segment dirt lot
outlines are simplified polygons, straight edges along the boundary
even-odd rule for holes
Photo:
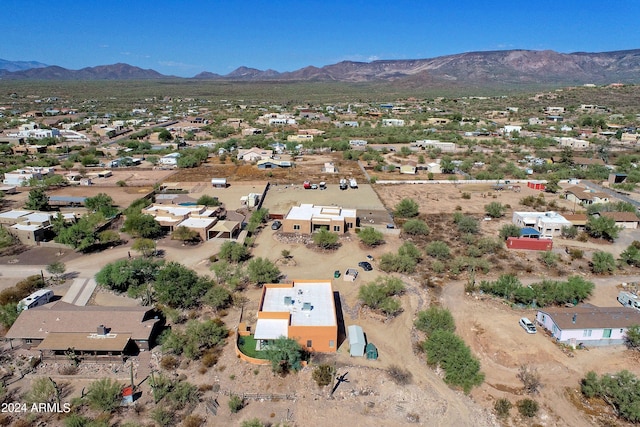
[[[113,199],[116,206],[123,207],[127,207],[135,200],[146,196],[153,190],[153,186],[141,187],[118,187],[88,186],[70,186],[53,190],[46,193],[50,196],[90,197],[93,197],[100,193],[104,193],[108,195]]]

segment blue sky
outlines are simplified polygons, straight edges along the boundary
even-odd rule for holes
[[[1,0],[2,36],[0,43],[0,58],[8,60],[33,60],[72,69],[123,62],[144,68],[152,68],[164,74],[190,77],[204,70],[224,75],[243,65],[264,70],[291,71],[311,65],[320,67],[345,60],[368,61],[379,59],[418,59],[474,51],[514,49],[553,50],[564,53],[581,51],[597,52],[640,48],[640,31],[637,26],[640,9],[639,0],[614,0],[606,2],[592,0],[484,1],[479,0],[365,1],[331,0],[275,1],[169,0],[142,1],[48,0]]]

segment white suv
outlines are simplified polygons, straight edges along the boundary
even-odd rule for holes
[[[522,328],[528,333],[531,334],[535,334],[537,331],[536,327],[528,318],[524,317],[520,319],[519,323]]]

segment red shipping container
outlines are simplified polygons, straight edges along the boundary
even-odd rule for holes
[[[552,250],[553,246],[553,241],[549,239],[542,239],[519,237],[521,238],[509,237],[507,240],[507,248],[512,249],[522,249],[531,250],[548,251]]]

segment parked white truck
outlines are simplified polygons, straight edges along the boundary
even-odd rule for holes
[[[637,295],[630,292],[625,291],[621,291],[618,296],[617,299],[622,305],[626,307],[630,307],[640,311],[640,299]]]

